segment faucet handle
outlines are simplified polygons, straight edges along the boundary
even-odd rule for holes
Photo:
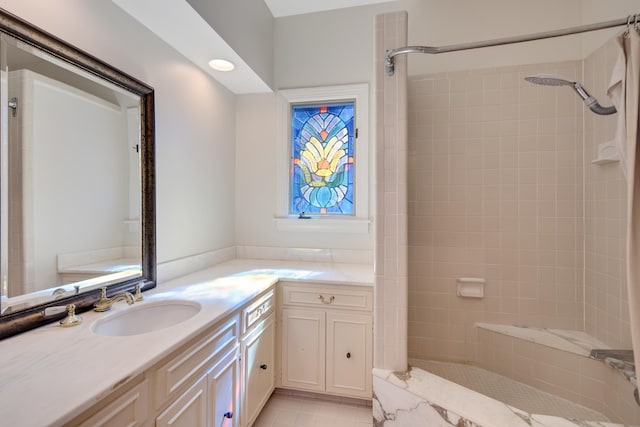
[[[139,283],[135,285],[135,289],[134,298],[136,302],[142,301],[144,298],[141,292],[141,286]]]
[[[76,326],[82,322],[82,317],[75,314],[75,308],[76,308],[75,304],[69,304],[65,307],[67,307],[67,316],[59,322],[61,326],[65,327]]]

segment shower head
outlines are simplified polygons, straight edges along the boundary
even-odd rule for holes
[[[529,82],[537,85],[550,86],[572,86],[576,83],[563,77],[557,76],[554,74],[535,74],[532,76],[528,76],[523,79]]]
[[[525,77],[525,80],[531,83],[540,85],[549,86],[572,86],[576,84],[576,82],[566,79],[562,77],[551,74],[538,74],[534,75]]]
[[[616,106],[604,107],[599,104],[596,98],[592,97],[580,83],[567,79],[563,77],[551,74],[538,74],[525,77],[525,80],[531,83],[546,86],[571,86],[582,99],[589,108],[594,112],[601,115],[607,115],[615,113],[617,111],[615,107]]]

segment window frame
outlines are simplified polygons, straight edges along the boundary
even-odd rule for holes
[[[363,234],[369,232],[370,176],[370,162],[369,91],[368,84],[357,84],[280,90],[278,94],[277,169],[277,214],[275,220],[278,231],[309,231],[351,233]],[[345,215],[335,214],[310,215],[310,219],[300,219],[297,214],[289,214],[290,187],[291,135],[291,104],[315,103],[348,101],[355,100],[355,121],[357,132],[357,137],[354,142],[354,214]]]

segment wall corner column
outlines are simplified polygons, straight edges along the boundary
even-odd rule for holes
[[[407,370],[408,334],[408,295],[407,166],[407,77],[406,55],[395,57],[395,74],[387,77],[385,69],[385,50],[406,46],[408,16],[406,11],[378,15],[375,19],[374,61],[376,148],[376,164],[375,279],[374,306],[374,367],[397,371]]]

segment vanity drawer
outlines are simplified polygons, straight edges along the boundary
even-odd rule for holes
[[[188,385],[199,374],[209,367],[217,356],[224,350],[238,344],[239,340],[239,320],[237,316],[233,316],[216,329],[208,336],[164,364],[156,372],[156,408],[160,408],[170,397]]]
[[[261,320],[267,317],[275,309],[275,293],[274,289],[270,289],[267,293],[243,310],[242,315],[243,322],[242,331],[242,335],[243,335]]]
[[[358,289],[351,287],[326,286],[308,285],[298,285],[282,284],[282,301],[284,305],[309,306],[328,308],[337,308],[355,310],[371,311],[373,307],[373,296],[371,291],[366,289]]]
[[[97,412],[91,410],[92,416],[85,421],[79,424],[71,423],[80,427],[120,427],[125,425],[130,426],[139,426],[144,424],[148,417],[148,396],[149,392],[148,387],[148,381],[144,380],[130,390],[122,394],[106,406]]]

